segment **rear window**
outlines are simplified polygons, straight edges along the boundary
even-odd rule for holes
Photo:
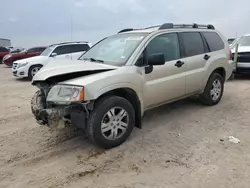
[[[5,47],[0,47],[0,52],[9,52],[8,49],[4,48]]]
[[[217,33],[213,32],[203,32],[203,34],[208,44],[210,51],[217,51],[223,49],[224,49],[224,43],[221,38]]]

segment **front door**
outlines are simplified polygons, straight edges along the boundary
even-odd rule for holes
[[[177,33],[169,33],[163,34],[157,36],[151,40],[148,44],[146,48],[147,53],[147,57],[153,54],[158,53],[164,53],[166,61],[165,65],[154,66],[152,72],[148,74],[144,74],[145,79],[144,92],[143,90],[144,96],[144,105],[146,109],[159,105],[168,101],[174,100],[179,98],[185,95],[185,68],[186,68],[185,64],[180,57],[180,47]]]

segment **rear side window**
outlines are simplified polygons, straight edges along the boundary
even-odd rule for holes
[[[38,52],[42,53],[46,48],[38,48],[37,52]]]
[[[58,55],[61,55],[71,53],[72,45],[65,45],[63,46],[59,46],[52,52],[55,53]]]
[[[203,32],[203,34],[208,44],[210,51],[217,51],[223,49],[224,49],[224,43],[221,38],[217,33],[213,32]]]
[[[28,53],[33,53],[40,52],[40,48],[32,48],[28,50]]]
[[[200,33],[196,32],[182,32],[184,33],[179,33],[181,41],[181,44],[183,48],[184,53],[183,55],[184,57],[188,57],[198,55],[205,53],[205,50],[203,41],[201,36]]]
[[[8,49],[4,48],[5,47],[0,47],[0,52],[9,52]]]
[[[81,52],[86,51],[89,49],[89,45],[87,44],[74,44],[76,45],[72,45],[71,53]]]

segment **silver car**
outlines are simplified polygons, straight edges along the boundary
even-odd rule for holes
[[[39,88],[31,102],[32,111],[38,123],[52,128],[70,126],[80,128],[85,130],[89,139],[99,146],[105,148],[115,147],[123,143],[130,135],[134,127],[142,128],[141,118],[145,111],[167,103],[198,94],[202,103],[210,106],[218,104],[223,94],[225,81],[230,77],[233,68],[230,62],[230,50],[227,41],[212,25],[178,25],[167,23],[162,25],[141,29],[125,29],[114,35],[105,38],[96,44],[76,61],[66,60],[55,60],[42,68],[33,79],[32,84]]]

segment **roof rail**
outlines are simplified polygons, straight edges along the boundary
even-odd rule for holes
[[[58,45],[66,44],[77,43],[89,43],[86,41],[70,41],[72,42],[68,42],[56,43],[49,46]]]
[[[159,30],[163,29],[167,29],[180,28],[204,28],[211,29],[215,29],[215,27],[213,25],[209,24],[208,25],[202,24],[204,25],[200,24],[195,24],[197,23],[191,24],[177,24],[169,23],[165,23],[161,25],[159,29]]]
[[[169,23],[165,23],[161,25],[152,26],[140,29],[127,28],[119,31],[118,33],[128,32],[131,31],[138,30],[149,29],[157,27],[159,27],[158,31],[159,30],[167,29],[182,28],[200,28],[215,29],[215,27],[213,25],[209,24],[208,25],[202,24],[204,25],[200,24],[195,24],[197,23],[191,24],[177,24]]]
[[[129,32],[127,31],[133,31],[135,29],[131,28],[125,28],[127,29],[123,29],[117,33]]]

